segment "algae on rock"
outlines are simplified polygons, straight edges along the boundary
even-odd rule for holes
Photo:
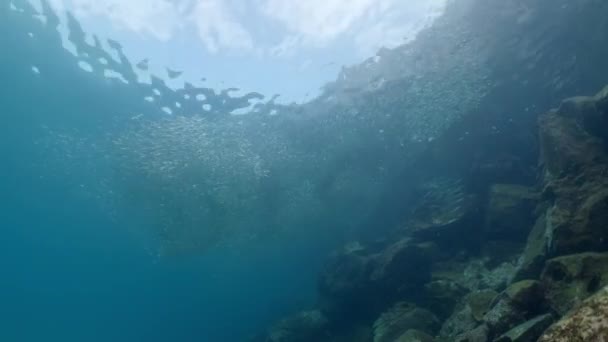
[[[589,341],[608,341],[608,288],[604,288],[585,301],[577,308],[567,314],[560,320],[548,329],[537,342],[558,342]]]
[[[542,275],[542,280],[546,290],[546,297],[552,309],[562,315],[580,303],[588,297],[604,286],[608,285],[608,253],[596,253],[590,252],[559,257],[548,260]]]
[[[544,314],[523,323],[513,328],[492,342],[535,342],[552,323],[554,319],[551,314]]]
[[[553,255],[562,255],[583,252],[608,250],[608,229],[606,224],[608,220],[608,179],[605,174],[608,167],[608,156],[605,138],[592,123],[603,120],[608,114],[603,104],[608,99],[608,92],[604,90],[594,97],[579,97],[565,100],[559,108],[539,117],[542,162],[545,170],[544,178],[545,188],[544,193],[551,205],[547,212],[547,233],[550,238],[548,248]]]
[[[401,336],[411,330],[419,330],[428,334],[434,334],[439,328],[439,319],[431,312],[411,304],[402,302],[395,305],[379,317],[374,324],[374,342],[392,342],[396,340]]]

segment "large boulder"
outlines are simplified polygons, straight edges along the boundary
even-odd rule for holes
[[[466,294],[469,291],[456,281],[451,279],[437,279],[425,284],[421,302],[427,307],[439,316],[443,318],[447,317],[452,314],[455,308]]]
[[[544,197],[549,204],[546,216],[546,233],[550,240],[547,247],[553,255],[562,255],[588,251],[608,251],[608,178],[605,173],[608,168],[608,159],[605,126],[597,126],[605,123],[608,114],[605,104],[608,99],[608,90],[604,90],[594,97],[579,97],[566,100],[558,109],[541,116],[540,121],[540,139],[542,162],[544,169]]]
[[[468,305],[464,305],[461,309],[455,310],[453,314],[444,321],[438,335],[438,340],[442,342],[444,341],[449,342],[454,341],[457,337],[467,333],[475,329],[479,324],[475,318],[470,307]]]
[[[552,314],[543,314],[527,321],[513,328],[492,342],[535,342],[549,326],[553,323],[554,320]]]
[[[499,240],[524,241],[534,224],[534,211],[537,205],[539,197],[537,193],[531,188],[519,185],[511,184],[495,184],[490,189],[488,206],[486,210],[486,215],[484,233],[486,239],[493,240]]]
[[[535,316],[543,309],[543,289],[540,282],[532,280],[525,280],[510,285],[502,294],[495,299],[492,308],[483,316],[484,323],[488,326],[491,336],[499,336],[518,325]]]
[[[370,281],[370,275],[373,269],[373,258],[369,251],[356,242],[347,246],[340,251],[333,253],[321,275],[319,281],[319,290],[321,295],[323,310],[332,312],[336,310],[349,310],[351,306],[356,306],[356,304],[363,304],[357,299],[364,298],[371,292],[373,287]]]
[[[442,178],[437,178],[422,184],[418,190],[421,197],[412,210],[406,229],[411,236],[420,240],[433,241],[441,246],[443,250],[462,248],[472,248],[477,246],[479,242],[477,231],[479,225],[475,222],[480,219],[476,196],[467,192],[461,180]],[[464,240],[462,236],[469,236]]]
[[[489,329],[487,325],[480,325],[474,329],[470,330],[455,337],[454,341],[459,342],[488,342],[489,334]]]
[[[552,309],[562,315],[580,303],[599,289],[608,284],[608,253],[583,253],[559,257],[548,260],[542,275],[542,281],[546,290],[546,297],[548,302]]]
[[[372,318],[398,299],[405,299],[423,291],[423,287],[430,279],[430,265],[433,254],[436,248],[432,243],[418,243],[406,237],[377,251],[371,251],[359,245],[353,245],[333,255],[321,275],[319,282],[322,309],[332,317],[340,317],[347,312],[351,317],[356,316],[366,319]]]
[[[374,323],[374,342],[393,342],[412,329],[421,331],[427,334],[434,334],[438,330],[440,325],[439,320],[433,313],[425,309],[420,308],[410,303],[401,302],[395,305],[381,315]]]
[[[462,274],[463,285],[473,291],[480,289],[492,289],[498,291],[504,290],[513,276],[516,266],[509,262],[504,262],[498,265],[494,265],[487,259],[479,259],[477,260],[471,260],[467,265]]]
[[[528,237],[525,247],[518,260],[512,280],[514,282],[525,279],[538,279],[541,273],[548,255],[548,243],[549,239],[546,233],[547,229],[547,223],[546,214],[542,214],[537,220],[533,228]]]
[[[561,342],[584,341],[608,341],[608,288],[603,288],[593,296],[589,298],[578,307],[564,316],[564,317],[546,331],[542,335],[538,342]]]
[[[434,342],[434,337],[424,332],[417,330],[411,329],[413,330],[409,330],[405,333],[395,340],[395,342]]]
[[[490,289],[481,290],[475,291],[466,296],[465,300],[467,304],[470,309],[473,316],[477,321],[482,321],[485,314],[489,311],[494,300],[499,294],[495,291]]]

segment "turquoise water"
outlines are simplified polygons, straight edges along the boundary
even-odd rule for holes
[[[217,252],[203,257],[188,257],[160,260],[149,252],[150,247],[125,229],[126,221],[117,226],[93,203],[84,202],[65,192],[60,184],[43,183],[21,169],[19,175],[7,175],[4,168],[2,177],[3,199],[3,237],[0,247],[3,275],[0,291],[3,305],[1,338],[6,341],[62,340],[67,341],[241,341],[275,317],[312,300],[315,277],[307,272],[319,257],[305,254],[299,246],[284,247],[270,243],[254,251],[243,251],[239,254]]]
[[[292,268],[301,269],[300,264],[312,262],[292,245],[289,249],[270,244],[256,251],[243,251],[248,257],[245,261],[239,255],[220,253],[203,257],[188,257],[160,260],[149,252],[150,246],[124,228],[129,222],[114,223],[93,203],[83,201],[66,192],[62,184],[42,181],[25,169],[4,167],[0,183],[4,194],[2,203],[3,237],[0,243],[0,256],[3,272],[0,294],[3,305],[1,338],[6,341],[62,340],[67,341],[202,341],[240,340],[278,313],[310,300],[314,286],[306,272],[289,272]],[[289,288],[282,287],[287,276],[296,282]],[[29,157],[26,153],[17,158],[26,163]]]
[[[234,89],[213,89],[188,83],[174,88],[164,75],[142,80],[119,43],[84,32],[77,20],[68,15],[66,32],[60,32],[60,20],[47,5],[40,13],[23,1],[0,1],[0,189],[0,308],[0,341],[246,341],[292,313],[317,308],[341,315],[331,323],[340,338],[356,331],[363,320],[370,336],[374,321],[384,308],[347,315],[319,301],[319,274],[329,277],[338,293],[353,284],[340,284],[340,279],[363,281],[373,267],[380,268],[392,245],[417,223],[443,226],[471,193],[477,198],[465,233],[437,234],[434,230],[421,236],[442,247],[438,258],[465,260],[475,266],[480,253],[493,258],[492,244],[482,245],[488,190],[503,183],[531,186],[540,178],[537,116],[558,105],[564,97],[592,93],[606,83],[605,21],[593,0],[578,5],[575,19],[582,29],[571,31],[568,1],[534,0],[530,7],[499,1],[454,1],[443,16],[409,45],[384,50],[362,64],[347,68],[312,101],[287,106],[257,92],[243,94]],[[416,266],[399,259],[395,284],[380,289],[424,303],[427,283],[401,294],[402,268],[417,273]],[[322,272],[331,254],[346,244],[348,257]],[[430,269],[424,269],[418,281],[431,280]],[[448,207],[447,217],[435,217],[437,210]],[[356,298],[355,302],[375,303],[377,298]]]
[[[159,255],[163,243],[156,231],[148,229],[149,221],[130,208],[123,210],[107,203],[105,196],[120,189],[101,188],[102,181],[117,180],[121,166],[102,159],[112,152],[93,148],[108,142],[102,137],[125,132],[122,123],[129,122],[133,108],[146,110],[140,99],[130,100],[139,91],[84,72],[62,47],[51,20],[46,27],[27,13],[11,10],[7,2],[2,2],[0,16],[3,52],[0,61],[3,84],[0,98],[2,123],[0,145],[3,163],[0,173],[2,236],[0,240],[0,263],[3,275],[0,285],[1,314],[0,339],[6,341],[242,341],[281,315],[314,301],[315,272],[327,250],[321,241],[314,249],[306,248],[304,238],[285,244],[279,239],[267,239],[257,244],[243,245],[239,248],[215,247],[198,251],[177,252],[169,257]],[[34,32],[35,39],[28,37],[27,32]]]

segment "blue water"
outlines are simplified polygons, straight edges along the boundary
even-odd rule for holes
[[[189,253],[158,256],[163,244],[156,230],[146,227],[150,222],[122,207],[118,216],[98,199],[107,195],[95,187],[103,180],[127,174],[129,169],[118,163],[108,163],[104,155],[113,153],[104,137],[110,135],[120,136],[135,111],[147,111],[151,123],[158,117],[159,107],[142,101],[152,90],[149,86],[111,82],[98,75],[88,74],[77,67],[77,59],[62,49],[52,18],[44,25],[28,14],[10,10],[5,3],[0,3],[0,28],[7,31],[0,42],[10,53],[0,53],[0,67],[5,80],[0,93],[0,258],[0,341],[60,341],[64,342],[129,341],[244,341],[287,314],[313,306],[315,300],[316,276],[337,237],[321,234],[319,230],[295,229],[293,234],[270,234],[249,244],[221,244]],[[244,101],[219,94],[209,100],[230,105]],[[275,201],[262,212],[271,223],[277,205],[284,203],[270,196]],[[176,93],[164,88],[163,100],[175,102]],[[122,183],[112,191],[128,195],[130,190]],[[72,151],[82,137],[89,140],[83,149]],[[75,136],[68,144],[61,144],[63,134]],[[176,204],[179,212],[186,210],[189,201]],[[102,153],[92,148],[101,144],[107,149]],[[35,32],[33,41],[26,39],[28,31]],[[40,67],[41,75],[33,72],[33,66]],[[266,221],[261,220],[253,226],[264,226]],[[153,191],[157,182],[148,184]],[[50,133],[42,127],[52,126]],[[176,182],[178,190],[184,184]],[[80,45],[85,50],[93,47]]]
[[[272,243],[249,250],[233,251],[216,251],[203,256],[188,256],[160,259],[149,252],[150,242],[109,220],[95,204],[81,201],[62,190],[62,184],[51,184],[38,180],[24,170],[20,174],[2,175],[2,239],[0,243],[0,266],[3,272],[0,284],[0,301],[2,305],[0,316],[0,341],[242,341],[277,317],[313,300],[314,276],[308,272],[321,257],[292,244],[283,249],[279,243]]]

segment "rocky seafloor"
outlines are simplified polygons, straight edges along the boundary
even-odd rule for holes
[[[553,341],[608,341],[608,135],[605,129],[608,118],[608,87],[594,96],[565,99],[559,107],[539,116],[538,125],[539,160],[536,169],[538,176],[535,184],[492,184],[481,192],[470,189],[474,179],[454,179],[437,178],[421,186],[423,191],[407,220],[397,229],[373,242],[351,242],[333,254],[319,277],[317,306],[282,320],[253,340],[266,342],[335,341],[405,342],[412,341],[506,342]]]

